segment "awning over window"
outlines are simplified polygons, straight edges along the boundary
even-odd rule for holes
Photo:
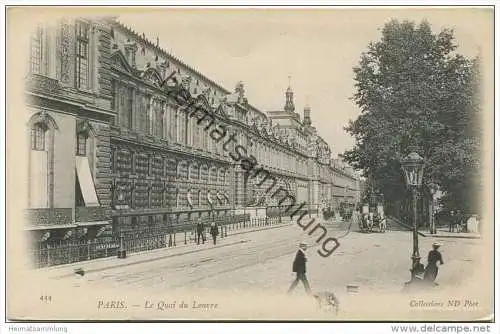
[[[191,208],[193,207],[191,196],[191,192],[189,190],[187,194],[187,199],[188,203]]]
[[[81,156],[76,156],[76,170],[81,192],[86,206],[87,207],[100,206],[97,196],[93,180],[91,174],[89,162],[87,157]]]

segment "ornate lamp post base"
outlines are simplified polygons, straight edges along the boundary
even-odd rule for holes
[[[121,221],[119,222],[120,226],[120,237],[119,235],[120,241],[120,245],[119,249],[117,253],[117,258],[122,259],[126,258],[126,251],[124,243],[123,225],[122,227],[123,222]],[[123,194],[121,192],[118,198],[118,203],[121,203],[115,206],[115,207],[120,213],[119,218],[121,219],[123,216],[123,210],[128,209],[128,205],[124,204],[120,204],[124,202]]]
[[[124,235],[122,234],[120,234],[120,247],[118,251],[117,257],[120,259],[122,259],[126,258],[126,251],[124,247]]]
[[[424,267],[420,262],[420,256],[416,255],[415,255],[411,257],[412,261],[412,267],[410,270],[411,274],[411,278],[410,281],[406,282],[405,285],[406,286],[410,284],[418,283],[422,283],[423,281]]]

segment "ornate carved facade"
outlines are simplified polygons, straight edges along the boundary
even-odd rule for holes
[[[292,88],[287,88],[284,110],[264,112],[251,105],[245,96],[244,83],[238,82],[232,93],[138,34],[114,20],[87,20],[83,19],[42,26],[35,32],[32,40],[27,91],[29,97],[30,140],[36,142],[30,151],[30,187],[30,193],[35,197],[28,206],[32,212],[29,229],[52,233],[56,230],[73,231],[77,235],[88,234],[91,228],[102,233],[102,226],[110,226],[119,219],[126,230],[139,228],[143,225],[162,227],[210,214],[223,215],[242,210],[249,206],[273,206],[280,202],[268,189],[269,185],[249,176],[231,154],[237,144],[276,180],[276,188],[280,187],[311,208],[335,204],[342,200],[355,201],[359,190],[358,179],[350,168],[331,158],[331,150],[312,125],[310,107],[305,107],[303,120],[295,111]],[[229,137],[220,142],[190,113],[196,106],[210,112],[216,125],[225,129]],[[53,214],[56,208],[68,213],[58,221],[47,219],[42,223],[36,214]],[[128,206],[118,214],[113,207],[119,202]],[[50,175],[42,183],[37,175]],[[43,149],[37,150],[38,141],[43,140]],[[46,150],[45,156],[36,152]],[[89,211],[102,212],[93,215]]]

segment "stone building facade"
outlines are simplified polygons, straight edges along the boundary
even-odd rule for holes
[[[262,111],[250,104],[246,97],[243,82],[237,83],[233,92],[229,91],[162,49],[158,41],[153,42],[113,19],[89,20],[83,18],[42,25],[33,34],[30,47],[30,67],[27,79],[27,123],[31,146],[28,150],[30,164],[27,173],[30,185],[27,227],[38,242],[72,238],[93,238],[116,234],[118,224],[122,231],[153,230],[199,218],[230,215],[254,208],[276,206],[280,201],[262,178],[250,176],[231,152],[239,145],[257,162],[274,187],[286,190],[299,203],[306,203],[309,210],[314,211],[326,206],[336,207],[342,200],[353,203],[359,200],[359,179],[350,167],[331,157],[331,149],[312,125],[310,106],[306,106],[302,116],[296,113],[291,86],[285,93],[284,109],[277,111]],[[214,136],[189,111],[196,107],[209,112],[217,127],[223,127],[227,135],[224,141],[214,140]],[[116,204],[127,205],[125,210],[116,210]]]
[[[26,98],[25,120],[29,146],[26,150],[28,164],[26,172],[29,192],[26,212],[27,216],[25,228],[36,241],[67,240],[84,236],[92,238],[111,234],[109,227],[112,213],[110,207],[111,203],[109,178],[106,173],[111,163],[110,138],[110,125],[115,117],[111,102],[109,65],[104,59],[104,55],[110,52],[109,26],[106,22],[81,19],[76,21],[64,20],[57,23],[42,23],[31,33],[28,72],[26,76]]]

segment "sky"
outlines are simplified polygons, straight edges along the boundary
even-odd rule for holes
[[[354,93],[353,69],[370,42],[379,40],[381,36],[380,30],[391,18],[420,22],[425,18],[435,31],[450,27],[454,30],[459,53],[472,57],[478,54],[491,53],[493,40],[493,12],[485,9],[416,9],[361,9],[186,9],[159,8],[140,11],[136,10],[118,14],[118,20],[154,42],[158,36],[161,47],[227,89],[233,91],[237,81],[243,81],[249,103],[261,110],[282,110],[285,102],[285,92],[290,80],[293,91],[296,111],[303,117],[303,109],[306,104],[310,105],[313,125],[331,147],[333,156],[353,147],[354,139],[342,129],[349,121],[357,118],[361,112],[350,98]]]

